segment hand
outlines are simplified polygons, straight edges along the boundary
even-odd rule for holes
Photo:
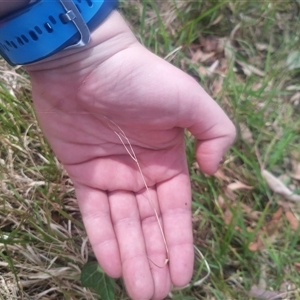
[[[235,138],[234,126],[221,109],[191,77],[154,55],[139,44],[118,12],[113,12],[109,17],[93,34],[89,46],[79,51],[65,51],[43,62],[27,67],[32,79],[34,104],[40,124],[55,153],[66,169],[74,184],[85,227],[97,259],[104,270],[111,277],[123,277],[131,299],[163,299],[173,285],[181,287],[189,283],[192,275],[194,254],[191,219],[191,198],[190,183],[186,161],[184,141],[184,128],[188,129],[198,140],[196,155],[200,168],[207,173],[214,173],[223,155]],[[120,132],[124,131],[132,146],[149,189],[150,199],[147,194],[143,180],[137,166],[114,131]],[[164,242],[154,212],[153,205],[160,217],[169,251],[169,265],[163,265],[167,256]]]

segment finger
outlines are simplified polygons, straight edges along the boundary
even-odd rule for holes
[[[180,126],[188,129],[198,140],[196,151],[196,156],[200,169],[207,174],[212,174],[217,171],[220,161],[235,139],[236,133],[235,127],[229,118],[221,108],[203,89],[196,81],[185,78],[187,80],[180,80],[185,87],[180,87],[179,101],[185,105],[184,109],[182,109],[179,118]]]
[[[147,253],[154,284],[154,292],[153,299],[164,299],[168,294],[171,288],[171,280],[169,274],[168,264],[165,263],[168,256],[166,247],[161,218],[156,218],[161,215],[157,197],[156,189],[150,188],[148,191],[144,190],[136,195],[138,205],[142,222],[142,226],[146,247]]]
[[[201,110],[199,107],[199,113],[198,118],[194,120],[194,124],[188,128],[191,132],[198,140],[196,151],[196,157],[200,168],[204,173],[212,174],[217,171],[220,161],[235,139],[236,132],[233,124],[222,109],[220,107],[207,93],[203,91],[201,102]]]
[[[100,265],[107,274],[113,278],[117,278],[121,276],[122,272],[119,248],[110,217],[110,211],[107,194],[105,192],[81,185],[76,187],[76,193],[80,210],[87,233],[95,255]]]
[[[169,250],[169,258],[170,256],[169,266],[172,283],[176,286],[180,287],[184,286],[190,282],[192,276],[193,270],[194,255],[192,230],[191,209],[191,192],[189,178],[188,174],[181,173],[181,174],[165,182],[158,185],[157,189],[161,212],[163,219],[164,230]]]
[[[153,282],[146,251],[139,212],[136,201],[135,195],[129,192],[117,191],[109,194],[109,200],[112,219],[116,235],[118,240],[122,265],[123,276],[127,290],[132,299],[139,300],[148,300],[152,297],[154,290]]]

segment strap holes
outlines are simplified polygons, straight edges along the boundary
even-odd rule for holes
[[[39,40],[38,39],[38,38],[37,34],[33,31],[31,31],[33,30],[29,31],[29,34],[31,38],[35,41]]]
[[[23,47],[24,43],[20,37],[17,37],[16,40],[21,47],[22,45]]]
[[[28,38],[24,35],[21,35],[22,40],[26,43],[30,42],[29,41]]]
[[[53,31],[53,29],[51,25],[49,24],[51,23],[45,23],[44,26],[46,30],[48,33],[52,33]]]
[[[49,18],[49,19],[52,24],[56,24],[57,23],[54,17],[52,16],[47,17]]]
[[[2,44],[0,44],[3,50],[4,51],[5,51],[9,52],[9,48],[4,44],[0,43]]]
[[[12,41],[11,40],[11,44],[16,50],[18,48],[14,42]]]
[[[42,30],[37,26],[34,27],[35,31],[39,34],[42,34]]]

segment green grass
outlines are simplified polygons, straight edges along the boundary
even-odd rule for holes
[[[225,178],[203,175],[197,168],[193,154],[194,142],[187,134],[187,156],[193,187],[193,221],[195,244],[203,253],[211,268],[211,276],[202,285],[172,292],[173,299],[250,299],[249,290],[257,284],[267,291],[279,291],[284,284],[290,288],[286,299],[300,299],[300,249],[299,230],[293,231],[284,214],[275,222],[271,222],[272,217],[282,204],[289,203],[283,197],[272,192],[261,175],[261,168],[267,169],[299,194],[300,188],[299,181],[290,176],[294,171],[293,166],[300,163],[300,96],[294,101],[296,93],[300,93],[299,75],[300,69],[288,69],[286,62],[290,52],[299,50],[300,19],[299,15],[300,5],[298,1],[184,1],[174,0],[162,1],[138,0],[120,2],[121,10],[142,43],[157,54],[167,58],[173,64],[183,69],[197,79],[225,110],[234,121],[238,131],[238,139],[225,158],[222,168]],[[93,256],[81,222],[72,184],[50,150],[36,122],[30,99],[30,87],[26,74],[20,69],[12,71],[2,62],[0,68],[1,83],[0,94],[0,175],[1,179],[0,222],[0,299],[28,299],[40,295],[41,299],[79,299],[97,299],[96,295],[80,286],[80,271],[87,260]],[[193,51],[205,49],[209,36],[218,41],[227,41],[222,50],[207,60],[194,62],[192,58]],[[202,263],[196,261],[194,282],[204,276],[206,271]],[[254,188],[250,190],[240,189],[232,191],[228,186],[237,180]],[[257,241],[258,236],[266,246],[256,251],[249,250],[250,243]],[[128,299],[119,280],[116,289],[117,299]],[[220,65],[209,75],[205,73],[218,59]],[[250,131],[253,139],[246,138],[241,129],[246,126]],[[252,208],[258,217],[254,218],[242,205]],[[300,215],[299,205],[294,205],[292,209],[295,216]],[[256,68],[249,72],[249,65]],[[225,219],[229,213],[233,217]]]

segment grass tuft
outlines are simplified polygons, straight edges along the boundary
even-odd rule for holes
[[[205,256],[212,271],[211,276],[202,285],[172,292],[173,299],[254,299],[259,291],[285,295],[285,299],[300,299],[300,254],[299,227],[293,225],[299,218],[299,204],[292,204],[283,196],[273,192],[262,175],[262,170],[267,170],[298,195],[300,191],[300,129],[300,100],[299,69],[296,61],[291,60],[291,53],[299,51],[300,11],[299,1],[179,1],[121,0],[120,8],[141,42],[153,51],[190,74],[212,95],[234,121],[238,130],[238,139],[227,155],[221,168],[215,176],[206,176],[199,171],[193,153],[195,140],[186,133],[187,155],[193,190],[193,226],[195,243]],[[80,285],[81,268],[93,256],[82,225],[72,183],[53,155],[37,124],[32,107],[28,77],[21,68],[11,68],[1,61],[0,66],[0,196],[0,299],[99,299],[95,294]],[[193,281],[201,279],[207,272],[200,262],[196,262]],[[127,299],[122,283],[118,281],[117,299]]]

